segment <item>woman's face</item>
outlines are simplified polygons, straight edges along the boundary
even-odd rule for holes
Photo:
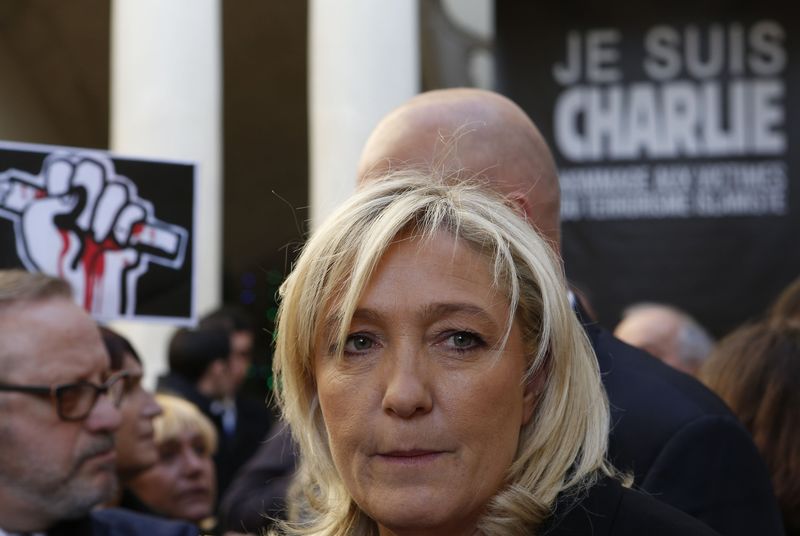
[[[213,462],[202,435],[195,431],[185,431],[177,437],[163,442],[159,445],[159,460],[157,464],[138,476],[130,483],[130,487],[141,500],[155,511],[167,517],[186,520],[196,523],[212,515],[216,486]]]
[[[533,389],[523,384],[526,363],[520,331],[515,322],[504,350],[498,353],[507,323],[509,304],[505,296],[493,289],[491,272],[485,259],[447,234],[440,233],[428,243],[412,239],[397,242],[387,252],[361,298],[351,324],[341,362],[331,356],[329,334],[318,335],[315,371],[319,400],[329,436],[334,462],[347,488],[360,507],[379,524],[382,534],[422,533],[459,535],[471,533],[488,500],[502,487],[516,451],[521,427],[530,419],[535,405]]]
[[[122,422],[116,433],[117,470],[121,477],[125,480],[156,463],[159,458],[158,451],[154,436],[153,419],[162,412],[153,395],[141,386],[142,372],[142,366],[132,355],[125,353],[122,368],[131,374],[126,382],[126,391],[120,409],[122,416]]]

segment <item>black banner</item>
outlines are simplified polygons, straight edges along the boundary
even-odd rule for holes
[[[130,319],[161,321],[182,324],[194,322],[193,291],[193,250],[195,179],[195,164],[133,159],[92,150],[0,142],[0,268],[22,268],[46,273],[66,279],[72,285],[76,300],[99,320]]]
[[[589,3],[569,1],[551,4],[497,0],[498,88],[528,111],[550,143],[559,165],[562,191],[563,251],[568,277],[585,292],[603,324],[613,328],[623,307],[642,300],[669,303],[685,309],[718,336],[760,313],[786,284],[800,273],[800,155],[790,149],[797,144],[800,121],[800,49],[789,37],[800,30],[800,19],[791,15],[788,2],[674,2],[645,6],[636,2]]]

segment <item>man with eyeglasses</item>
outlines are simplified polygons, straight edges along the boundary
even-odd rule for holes
[[[72,301],[70,288],[65,282],[44,275],[10,270],[0,272],[0,536],[23,534],[68,534],[72,535],[127,534],[188,535],[198,532],[187,525],[161,521],[116,510],[92,512],[94,507],[110,499],[116,488],[114,431],[120,426],[119,405],[124,391],[126,372],[109,374],[109,361],[95,322]]]

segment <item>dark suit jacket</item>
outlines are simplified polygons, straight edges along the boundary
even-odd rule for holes
[[[285,518],[285,512],[287,492],[295,472],[296,462],[296,446],[292,439],[288,425],[278,420],[268,434],[268,439],[248,462],[240,469],[220,504],[220,527],[228,531],[256,533],[271,526],[271,518]]]
[[[183,522],[162,520],[163,519],[114,508],[97,511],[82,519],[66,522],[48,531],[48,536],[198,536],[199,530],[195,527]]]
[[[577,310],[596,353],[611,408],[612,427],[608,457],[619,470],[633,472],[636,487],[706,523],[724,536],[783,535],[782,522],[766,468],[749,434],[720,399],[695,379],[671,368],[655,358],[616,339],[606,330],[589,320],[586,314],[578,305]]]
[[[544,528],[538,533],[542,536],[710,536],[718,534],[704,524],[692,517],[644,494],[624,488],[616,481],[606,478],[591,488],[586,496],[578,499],[571,498],[559,500],[554,514]]]

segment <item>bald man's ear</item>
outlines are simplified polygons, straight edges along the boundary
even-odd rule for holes
[[[508,195],[507,197],[511,202],[512,208],[527,221],[532,221],[531,214],[532,207],[529,202],[528,198],[524,194],[517,192]]]

